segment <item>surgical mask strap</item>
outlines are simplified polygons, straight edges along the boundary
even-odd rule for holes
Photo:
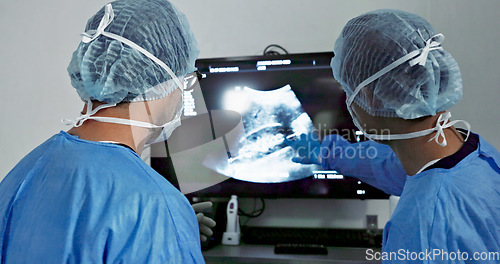
[[[444,35],[440,33],[433,36],[426,41],[423,37],[420,31],[418,30],[420,36],[426,43],[425,47],[420,49],[415,50],[409,53],[385,67],[368,78],[359,84],[353,92],[347,101],[347,105],[351,105],[354,100],[355,96],[359,93],[361,89],[379,78],[397,67],[407,61],[413,58],[410,62],[410,66],[413,66],[417,64],[421,65],[425,65],[429,52],[433,50],[442,50],[441,43],[444,39]]]
[[[134,120],[118,118],[110,117],[92,116],[102,109],[116,106],[116,104],[104,104],[99,106],[92,110],[93,105],[91,101],[87,101],[87,110],[85,114],[83,114],[75,120],[63,119],[62,118],[62,122],[66,125],[71,125],[74,127],[78,127],[82,125],[86,120],[94,120],[100,122],[112,123],[147,128],[161,128],[167,126],[171,123],[179,122],[179,118],[182,112],[182,110],[177,113],[175,117],[171,121],[166,123],[162,125],[157,125],[145,122]]]
[[[451,117],[451,113],[447,111],[439,116],[435,127],[421,131],[404,134],[381,135],[373,134],[368,134],[363,131],[366,137],[372,140],[397,140],[413,138],[424,136],[432,133],[436,130],[436,135],[427,141],[429,142],[435,140],[437,144],[443,147],[447,145],[447,141],[444,132],[444,130],[453,126],[459,122],[463,123],[467,128],[467,134],[465,140],[466,142],[470,134],[470,124],[463,120],[448,121]],[[440,137],[442,140],[440,141]]]
[[[71,120],[64,118],[61,121],[66,125],[71,125],[74,127],[78,127],[82,125],[86,120],[90,119],[94,119],[93,115],[102,109],[116,106],[116,103],[112,104],[104,104],[99,106],[92,110],[93,106],[92,101],[89,100],[85,103],[87,104],[86,113],[81,115],[75,120]]]
[[[457,123],[460,122],[464,124],[467,128],[467,134],[465,139],[464,142],[469,138],[470,132],[471,127],[469,123],[463,120],[448,121],[451,117],[451,113],[447,111],[445,113],[441,114],[438,118],[436,125],[434,129],[436,131],[436,135],[427,142],[434,140],[443,147],[447,145],[447,143],[444,132],[445,129],[452,127]],[[440,136],[443,139],[440,143],[439,141]]]
[[[435,164],[441,160],[442,159],[437,159],[433,160],[427,163],[418,171],[417,172],[416,174],[418,174],[422,172],[429,167]]]
[[[177,114],[172,120],[162,125],[157,125],[145,122],[134,120],[118,118],[111,117],[107,117],[93,116],[87,118],[90,119],[101,122],[111,123],[118,124],[127,125],[146,128],[161,128],[166,126],[171,123],[178,122],[179,122],[179,118],[180,114]]]
[[[87,43],[91,42],[97,38],[101,35],[114,39],[123,43],[135,49],[143,54],[149,58],[160,66],[167,71],[179,88],[184,87],[173,71],[162,61],[149,52],[133,42],[121,36],[108,32],[104,31],[114,18],[114,12],[111,3],[108,3],[105,7],[105,12],[103,17],[97,29],[95,30],[90,30],[86,32],[82,33],[82,42]]]

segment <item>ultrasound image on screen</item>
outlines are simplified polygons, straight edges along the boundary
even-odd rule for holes
[[[245,181],[265,183],[285,182],[304,178],[313,175],[312,171],[318,169],[318,165],[306,165],[292,162],[292,158],[296,156],[294,150],[284,142],[286,137],[311,133],[314,129],[311,119],[303,110],[299,101],[289,85],[278,89],[265,91],[260,91],[245,87],[236,87],[227,93],[224,100],[226,110],[232,110],[241,113],[244,132],[234,142],[230,143],[230,157],[224,161],[215,162],[211,160],[204,165],[226,176]]]

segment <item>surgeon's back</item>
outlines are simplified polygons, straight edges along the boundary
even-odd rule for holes
[[[61,131],[27,155],[6,177],[0,184],[0,263],[204,263],[200,248],[198,225],[192,209],[186,198],[157,173],[144,163],[136,153],[125,147],[110,143],[87,141]]]

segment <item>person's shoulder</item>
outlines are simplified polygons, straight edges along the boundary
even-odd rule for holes
[[[75,163],[75,165],[82,164],[90,164],[104,171],[110,168],[116,168],[116,166],[130,166],[131,168],[135,168],[134,164],[141,160],[139,156],[135,152],[128,148],[117,144],[84,140],[62,131],[57,135],[57,144],[54,144],[53,149],[54,154],[61,156],[64,156],[67,161]]]
[[[137,154],[127,147],[111,143],[83,140],[66,132],[62,132],[55,136],[53,143],[44,148],[45,164],[61,164],[59,172],[66,175],[70,175],[79,181],[90,183],[97,182],[103,185],[116,186],[121,186],[117,190],[125,189],[133,190],[135,185],[137,191],[146,185],[154,189],[156,178],[162,177],[144,162]],[[126,186],[132,186],[130,189]]]
[[[475,134],[479,137],[479,151],[484,155],[493,157],[498,165],[500,164],[500,152],[489,142],[484,138],[479,135]]]

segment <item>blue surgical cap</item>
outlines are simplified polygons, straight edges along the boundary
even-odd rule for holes
[[[334,57],[331,64],[334,77],[343,87],[348,98],[352,95],[354,90],[365,80],[392,63],[412,52],[424,48],[427,40],[432,40],[438,34],[429,23],[421,17],[407,12],[396,10],[378,10],[356,17],[349,21],[343,29],[334,46]],[[432,115],[450,108],[462,98],[462,80],[458,65],[453,57],[447,52],[441,49],[430,50],[421,64],[412,65],[408,62],[403,63],[364,87],[354,98],[354,102],[372,116],[396,117],[411,119]]]
[[[164,97],[177,88],[171,80],[172,78],[166,70],[137,50],[115,39],[101,35],[88,43],[81,42],[75,52],[67,69],[72,83],[82,100],[95,100],[107,103],[112,103],[155,100]],[[104,31],[121,36],[133,42],[153,55],[167,65],[179,79],[195,70],[194,64],[199,52],[196,41],[185,16],[179,11],[167,0],[118,0],[111,3],[114,14],[114,18]],[[100,23],[105,12],[103,8],[87,21],[85,32],[96,30]]]

